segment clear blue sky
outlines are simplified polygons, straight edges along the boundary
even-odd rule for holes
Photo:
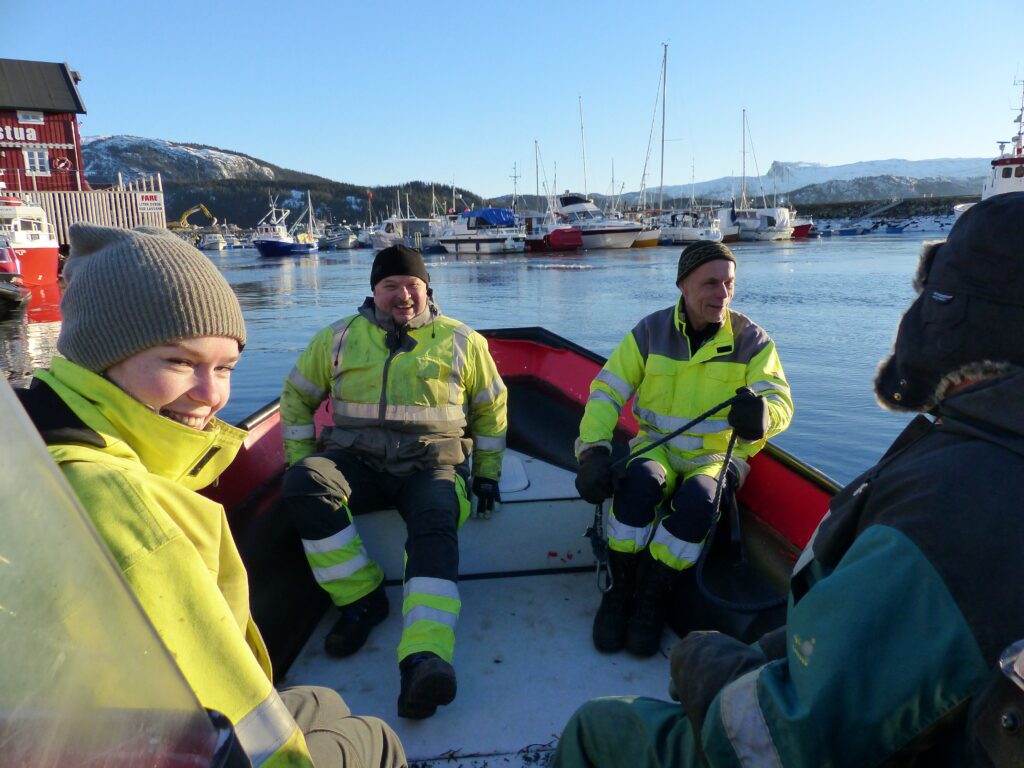
[[[520,189],[534,189],[534,140],[539,141],[549,181],[557,163],[558,187],[583,190],[578,97],[583,99],[589,192],[610,193],[612,170],[628,192],[639,188],[656,96],[663,42],[669,43],[665,184],[689,183],[692,160],[697,181],[741,172],[741,108],[746,108],[760,172],[774,160],[840,163],[886,158],[991,157],[997,140],[1008,138],[1024,72],[1024,4],[1021,0],[802,2],[458,2],[191,2],[0,1],[0,57],[67,62],[84,76],[79,86],[89,113],[82,117],[84,135],[130,134],[211,145],[243,152],[279,165],[361,185],[393,184],[415,179],[457,184],[489,197],[511,191],[513,162],[521,168]],[[658,185],[660,117],[648,172],[648,186]]]

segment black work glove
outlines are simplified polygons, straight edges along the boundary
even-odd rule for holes
[[[501,500],[498,481],[489,478],[475,477],[472,483],[472,491],[477,500],[476,508],[471,516],[475,518],[490,518],[496,503],[500,503]]]
[[[732,405],[728,417],[728,422],[739,438],[749,441],[756,441],[764,438],[767,433],[770,422],[767,404],[764,397],[755,395],[751,391],[749,396],[743,397]]]
[[[613,484],[610,452],[605,447],[595,447],[585,451],[579,458],[579,467],[575,481],[575,486],[583,499],[593,504],[599,504],[613,495]]]

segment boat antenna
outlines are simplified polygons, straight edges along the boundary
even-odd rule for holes
[[[581,141],[583,156],[584,193],[584,198],[588,197],[587,168],[585,139],[584,128],[582,104],[582,97],[580,94],[578,98],[580,118],[581,137]]]
[[[662,82],[662,115],[661,138],[661,154],[660,163],[661,167],[659,185],[659,210],[664,210],[664,153],[665,131],[665,110],[667,71],[667,43],[663,43]]]
[[[510,177],[513,181],[513,189],[512,210],[515,211],[516,209],[517,197],[517,180],[521,177],[517,172],[517,164],[515,161],[513,164],[513,172]]]

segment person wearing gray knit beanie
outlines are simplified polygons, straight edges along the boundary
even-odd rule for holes
[[[251,761],[293,765],[351,765],[399,768],[407,763],[399,738],[381,719],[352,716],[336,690],[307,686],[275,691],[268,651],[252,618],[246,570],[233,538],[223,506],[197,492],[213,483],[241,450],[247,432],[215,418],[229,400],[231,374],[247,338],[243,314],[231,287],[208,258],[164,229],[121,230],[81,224],[72,226],[58,349],[48,368],[35,371],[31,386],[18,395],[108,552],[201,706],[221,713],[236,726],[237,741]]]

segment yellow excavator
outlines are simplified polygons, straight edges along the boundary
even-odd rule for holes
[[[216,226],[219,220],[214,216],[211,213],[204,204],[200,203],[185,210],[177,222],[172,222],[167,226],[171,229],[186,229],[189,227],[188,220],[191,215],[198,212],[202,212],[210,221],[210,226]]]

